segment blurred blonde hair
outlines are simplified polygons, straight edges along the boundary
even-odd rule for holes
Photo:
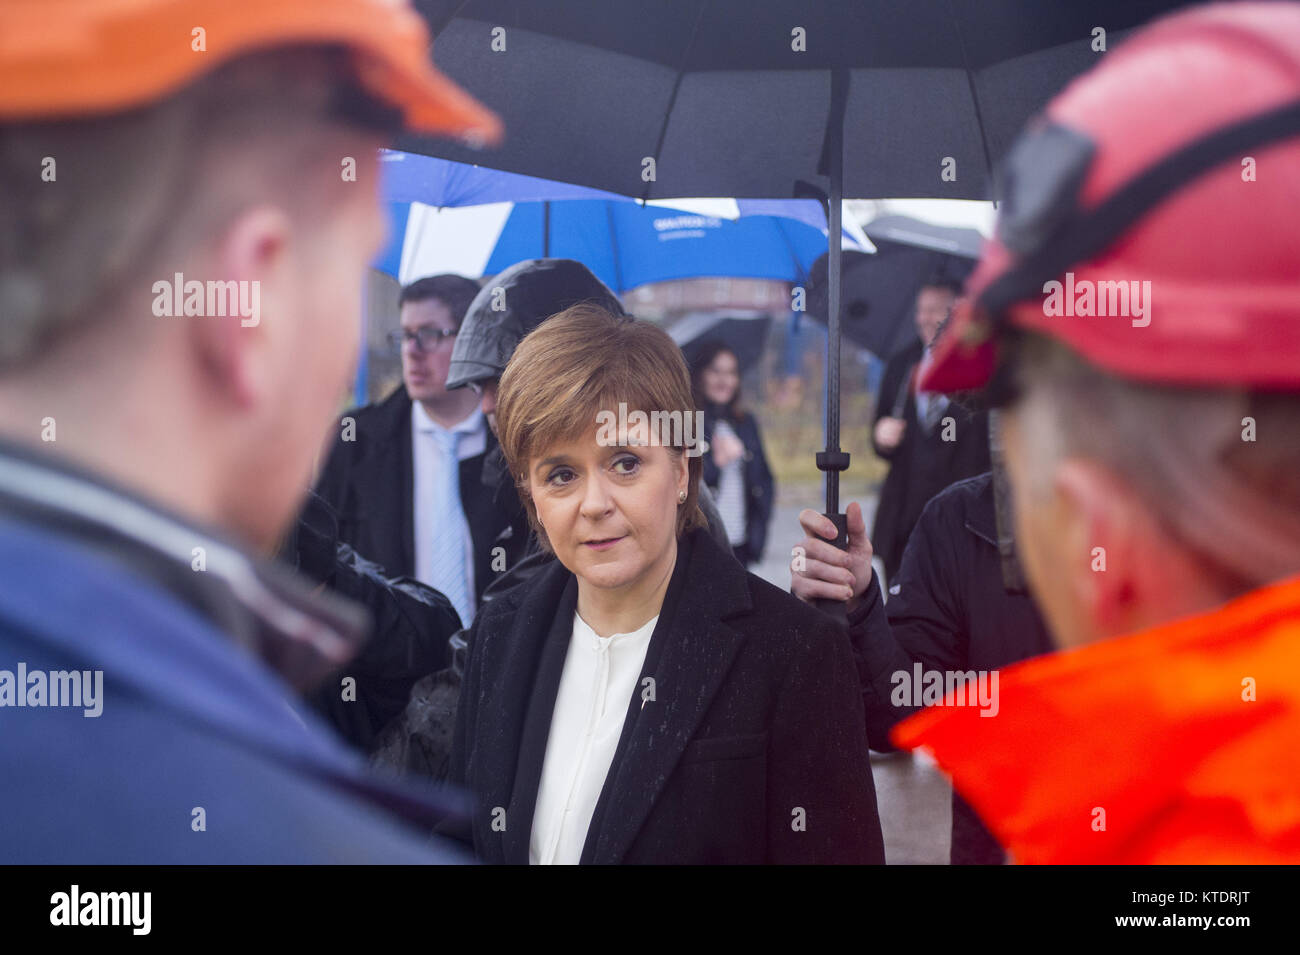
[[[1009,334],[1003,361],[1019,392],[1014,407],[1033,458],[1023,507],[1048,494],[1057,463],[1074,455],[1102,463],[1128,481],[1166,531],[1198,562],[1227,598],[1300,572],[1300,394],[1169,386],[1122,379],[1097,368],[1054,339],[1027,331]]]

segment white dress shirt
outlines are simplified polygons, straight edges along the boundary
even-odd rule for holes
[[[530,864],[577,864],[580,860],[591,820],[611,765],[633,694],[639,690],[637,683],[658,616],[631,632],[600,638],[575,611],[573,629],[553,711],[531,831],[529,855]]]
[[[439,472],[450,465],[459,469],[459,462],[484,452],[486,445],[486,420],[478,406],[466,418],[449,430],[429,417],[422,404],[417,401],[412,403],[413,516],[415,579],[438,588],[433,576],[435,522],[451,522],[462,541],[466,582],[465,593],[469,595],[469,606],[456,606],[465,627],[472,622],[475,589],[473,543],[459,494],[454,500],[436,500]],[[461,432],[456,462],[448,463],[434,436],[435,432],[446,433],[450,431]]]
[[[949,406],[949,400],[945,394],[918,391],[916,396],[917,416],[927,434],[932,433],[940,422],[942,416]]]

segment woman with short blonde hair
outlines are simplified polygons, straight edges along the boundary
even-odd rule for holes
[[[687,498],[678,509],[676,534],[707,525],[698,502],[702,458],[692,439],[696,439],[693,395],[676,345],[657,326],[612,314],[597,306],[582,304],[563,312],[564,322],[549,321],[547,336],[525,336],[500,380],[498,399],[499,439],[532,524],[544,549],[552,549],[540,524],[527,477],[515,464],[528,461],[534,450],[587,434],[591,427],[607,421],[616,424],[619,403],[632,410],[662,409],[666,435],[674,439],[680,421],[680,442],[668,446],[678,459],[689,450]]]
[[[451,777],[478,798],[468,834],[483,861],[514,863],[664,863],[883,862],[883,849],[866,743],[861,691],[848,635],[841,625],[743,569],[706,531],[696,502],[701,474],[698,425],[686,365],[677,346],[657,327],[580,304],[548,319],[521,342],[502,376],[496,409],[501,445],[539,538],[559,559],[536,577],[487,604],[474,625],[451,761]]]

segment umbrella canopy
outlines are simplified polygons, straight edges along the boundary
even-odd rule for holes
[[[818,467],[827,472],[827,512],[841,529],[836,543],[847,546],[846,522],[838,510],[838,473],[849,465],[839,446],[840,220],[842,197],[998,198],[993,166],[1006,154],[1022,124],[1071,78],[1085,70],[1129,29],[1182,4],[1174,0],[1100,0],[1084,5],[1022,0],[863,0],[854,3],[811,0],[662,0],[654,4],[593,4],[586,0],[521,3],[516,0],[423,0],[421,7],[435,35],[435,58],[442,69],[502,116],[509,134],[503,148],[480,158],[496,168],[569,181],[645,199],[719,195],[785,198],[821,194],[828,202],[830,246],[828,258],[828,394],[825,450],[818,453]],[[414,135],[403,147],[463,161],[475,156],[463,147]]]
[[[912,321],[916,296],[925,280],[946,279],[961,286],[974,267],[983,239],[975,229],[942,227],[903,216],[882,216],[865,227],[878,248],[875,256],[845,251],[841,284],[841,333],[878,356],[887,358],[910,343],[917,335]],[[824,323],[828,318],[827,263],[825,254],[813,265],[808,287],[807,314]]]
[[[611,288],[620,293],[647,283],[702,276],[746,277],[803,282],[817,257],[825,252],[826,231],[783,216],[746,216],[735,221],[633,202],[573,199],[554,202],[497,203],[461,208],[437,208],[420,204],[394,205],[390,244],[375,265],[406,284],[428,274],[451,272],[476,277],[492,275],[523,259],[550,257],[580,260]],[[861,250],[862,246],[846,237],[846,247]]]
[[[415,202],[437,207],[466,207],[508,202],[512,203],[580,199],[600,199],[622,202],[642,202],[632,197],[561,181],[520,174],[393,149],[380,150],[384,196],[393,205],[404,209]],[[826,232],[827,218],[824,206],[816,200],[705,198],[691,199],[679,198],[673,201],[653,199],[643,201],[651,205],[667,205],[679,210],[717,218],[734,219],[750,216],[777,216],[796,220]],[[867,249],[871,243],[856,224],[848,223],[844,234]]]
[[[930,250],[974,260],[979,258],[984,240],[979,230],[966,227],[941,226],[903,215],[892,214],[876,217],[864,228],[864,232],[873,239],[892,244]]]
[[[718,340],[735,354],[741,374],[756,366],[761,358],[772,320],[770,314],[725,312],[699,312],[686,315],[667,329],[669,334],[680,346],[688,364],[692,365],[705,345]]]
[[[383,150],[383,195],[388,202],[390,242],[373,265],[406,283],[429,273],[452,272],[476,277],[495,274],[518,260],[541,257],[567,257],[582,261],[618,292],[649,282],[706,275],[803,281],[820,248],[826,246],[828,225],[825,208],[815,200],[743,200],[710,198],[676,201],[671,212],[661,200],[646,203],[604,191],[395,150]],[[855,222],[842,227],[844,247],[871,251],[872,243]]]
[[[898,197],[997,198],[991,171],[1025,121],[1070,79],[1104,57],[1093,30],[1104,29],[1105,49],[1112,49],[1128,30],[1182,3],[1171,0],[1096,0],[1086,4],[1015,0],[839,0],[660,0],[652,5],[597,3],[586,0],[422,0],[417,4],[434,33],[437,66],[503,117],[507,138],[501,149],[480,153],[451,142],[415,136],[401,141],[402,148],[646,198],[694,196],[795,197],[801,179],[828,190],[824,152],[833,121],[832,72],[843,73],[844,196],[860,198]],[[654,179],[647,178],[646,158],[654,159]],[[943,177],[945,158],[951,158],[951,178]]]

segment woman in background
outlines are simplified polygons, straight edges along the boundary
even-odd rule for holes
[[[704,411],[704,434],[709,447],[704,456],[703,480],[713,493],[735,556],[746,568],[762,560],[774,498],[774,482],[764,450],[756,417],[742,408],[739,365],[736,354],[720,341],[706,342],[692,361],[692,388],[697,408]]]

